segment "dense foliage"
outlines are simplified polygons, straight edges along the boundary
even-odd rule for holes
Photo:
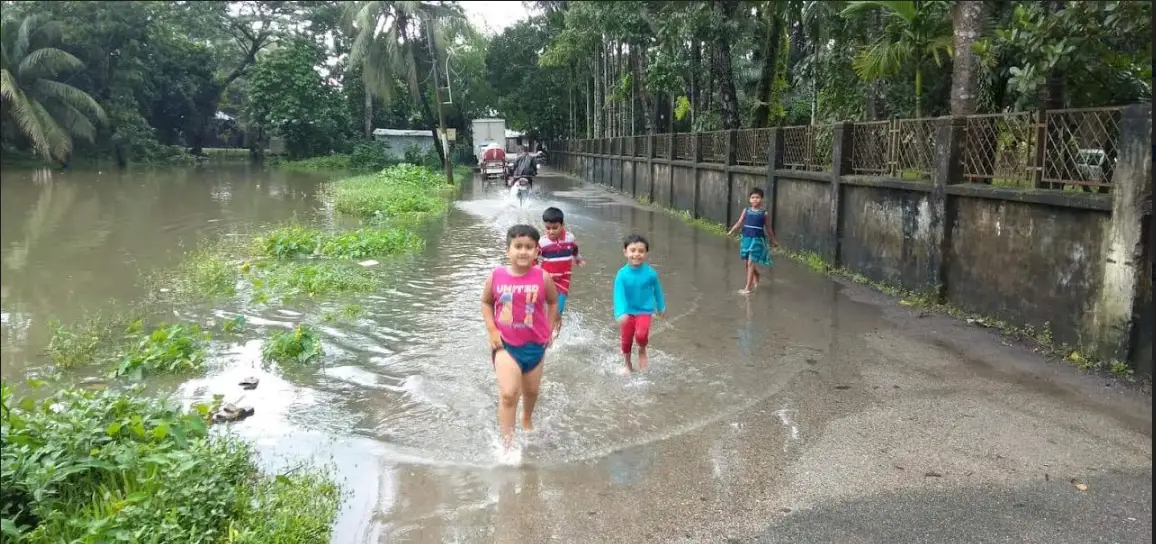
[[[306,471],[290,476],[263,477],[257,470],[254,455],[248,444],[228,435],[209,435],[206,422],[210,407],[202,404],[187,412],[143,395],[139,388],[117,393],[64,388],[38,401],[33,396],[18,401],[6,384],[0,387],[0,460],[0,522],[4,541],[36,543],[133,541],[138,542],[327,542],[339,500],[339,491],[323,474]]]
[[[471,119],[493,115],[504,117],[509,127],[541,140],[742,127],[1047,108],[1104,106],[1151,100],[1151,2],[1132,1],[983,2],[930,0],[857,2],[700,0],[691,2],[529,2],[529,15],[492,37],[472,29],[459,2],[246,1],[242,2],[4,2],[3,129],[0,139],[5,155],[34,152],[62,163],[77,155],[129,161],[167,160],[217,147],[247,147],[256,158],[276,139],[290,158],[333,155],[350,156],[375,128],[435,130],[440,116],[459,133],[459,148],[468,145]]]

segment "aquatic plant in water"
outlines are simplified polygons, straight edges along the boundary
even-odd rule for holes
[[[328,191],[335,207],[340,212],[368,219],[377,216],[395,217],[410,214],[436,214],[444,212],[448,208],[447,189],[444,179],[430,169],[409,164],[403,164],[386,169],[379,173],[354,177],[337,181],[330,184]]]
[[[258,471],[254,453],[249,445],[230,434],[209,435],[206,423],[210,408],[200,403],[187,413],[164,401],[146,398],[138,385],[123,392],[81,390],[67,386],[40,400],[30,397],[17,401],[7,382],[0,385],[0,519],[4,540],[31,543],[141,541],[166,543],[267,542],[327,542],[342,494],[328,473],[306,466],[289,475],[267,476]]]
[[[299,225],[288,225],[276,229],[256,239],[257,250],[259,254],[280,259],[288,259],[311,255],[318,251],[324,235],[320,230]]]
[[[229,296],[235,294],[238,275],[238,271],[236,266],[227,262],[225,258],[221,253],[208,248],[200,248],[189,253],[183,264],[183,272],[177,276],[182,280],[177,288],[186,293],[195,293],[205,296]]]
[[[173,372],[198,370],[204,365],[205,346],[210,339],[210,335],[201,331],[197,325],[180,324],[168,325],[162,324],[147,334],[136,334],[132,336],[136,341],[129,344],[122,357],[115,375],[139,379],[147,372]],[[137,332],[144,326],[139,321],[133,327]]]
[[[325,233],[318,229],[296,225],[291,225],[276,229],[258,239],[256,243],[258,254],[279,259],[290,259],[313,255],[345,259],[362,259],[372,257],[388,257],[412,251],[421,248],[424,243],[423,239],[415,233],[398,227],[368,227],[341,233]]]
[[[254,301],[260,303],[274,297],[284,300],[301,295],[312,297],[344,293],[359,293],[371,291],[376,285],[374,276],[363,268],[351,262],[320,259],[306,262],[293,261],[270,263],[260,263],[250,268],[250,280],[254,289],[253,295]]]
[[[113,321],[97,314],[89,316],[72,325],[63,325],[60,321],[53,319],[49,323],[51,337],[44,351],[59,368],[71,368],[91,363],[98,358],[107,341],[115,329]]]
[[[397,228],[363,228],[354,231],[336,235],[326,240],[321,244],[320,253],[326,256],[349,259],[362,259],[372,257],[389,257],[414,251],[424,246],[424,239],[414,232]]]
[[[321,356],[323,352],[319,335],[307,325],[297,325],[292,331],[276,331],[266,342],[262,349],[263,360],[281,363],[306,363],[316,357]]]

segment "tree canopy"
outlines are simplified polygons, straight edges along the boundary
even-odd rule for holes
[[[347,152],[376,128],[436,130],[439,104],[447,124],[467,140],[471,119],[495,115],[535,139],[608,136],[1052,108],[1114,105],[1151,100],[1151,3],[1136,1],[1065,2],[885,1],[708,1],[528,2],[528,17],[491,36],[472,28],[458,2],[376,2],[296,1],[193,2],[3,2],[3,127],[0,143],[4,152],[32,152],[63,163],[75,154],[112,158],[121,162],[163,160],[216,147],[249,147],[258,155],[272,137],[284,139],[287,153],[300,156]]]

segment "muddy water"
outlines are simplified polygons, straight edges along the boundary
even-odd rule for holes
[[[220,392],[256,406],[257,414],[233,429],[256,442],[273,469],[311,456],[332,462],[350,493],[333,542],[444,541],[503,538],[499,520],[503,506],[523,500],[529,487],[544,510],[579,522],[587,513],[566,511],[565,495],[597,482],[626,486],[651,470],[645,446],[716,424],[766,399],[822,355],[828,327],[820,318],[770,319],[766,308],[734,293],[743,272],[731,249],[669,216],[562,178],[546,177],[523,208],[502,191],[472,184],[446,217],[428,228],[429,246],[414,258],[383,264],[395,280],[376,294],[359,298],[250,308],[224,306],[171,308],[177,318],[207,323],[242,313],[251,327],[241,341],[216,345],[208,373],[173,387],[188,403]],[[328,220],[317,194],[321,177],[243,168],[140,173],[5,173],[3,181],[3,373],[7,379],[44,370],[45,322],[142,298],[139,278],[148,271],[172,266],[201,238],[236,234],[295,217],[308,222]],[[523,468],[499,468],[495,456],[495,389],[479,311],[480,288],[489,271],[504,260],[504,231],[516,222],[539,224],[541,212],[548,204],[562,208],[589,264],[576,272],[562,336],[548,354],[535,434],[523,438]],[[652,331],[651,370],[625,377],[611,318],[611,283],[623,260],[620,238],[632,231],[646,235],[667,293],[669,313]],[[261,340],[270,329],[308,322],[325,333],[325,364],[287,374],[260,363]],[[799,304],[818,293],[835,293],[825,281],[808,291],[785,289],[772,278],[764,288],[777,305]],[[769,448],[780,451],[797,438],[789,405],[776,415],[787,430]],[[353,302],[365,309],[357,318],[326,320],[320,316]],[[247,374],[261,377],[258,389],[241,393],[235,383]],[[710,470],[727,471],[721,456]]]

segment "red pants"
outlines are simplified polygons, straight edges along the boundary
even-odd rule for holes
[[[651,323],[652,315],[627,315],[625,321],[621,326],[620,335],[622,353],[630,353],[632,348],[632,343],[636,342],[641,349],[647,346]]]

